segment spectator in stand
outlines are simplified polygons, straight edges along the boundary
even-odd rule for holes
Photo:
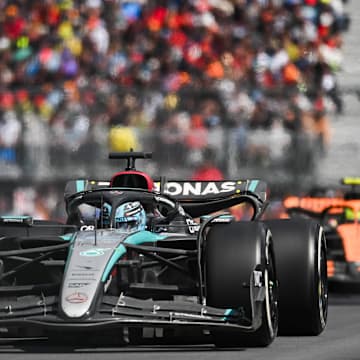
[[[159,150],[158,152],[164,166],[173,168],[179,166],[184,162],[185,148],[185,139],[186,129],[179,114],[174,112],[175,113],[170,114],[168,119],[162,124],[159,130],[158,139]]]
[[[202,150],[207,146],[208,142],[208,129],[204,126],[204,122],[203,117],[199,114],[194,114],[191,119],[190,126],[185,137],[185,141],[186,145],[190,152],[198,152]]]
[[[314,133],[318,140],[319,149],[321,155],[325,155],[330,142],[331,136],[330,125],[329,120],[325,112],[321,111],[316,111],[314,114]]]
[[[41,1],[19,0],[3,0],[0,4],[0,95],[27,91],[30,104],[42,118],[41,123],[52,138],[59,138],[53,142],[57,152],[67,153],[71,141],[74,154],[95,141],[93,127],[101,124],[109,131],[125,121],[129,127],[147,129],[160,137],[168,151],[175,147],[181,163],[185,163],[193,141],[186,143],[183,139],[193,137],[192,128],[174,120],[178,114],[186,112],[187,119],[200,113],[204,123],[204,145],[220,149],[223,143],[219,135],[229,119],[212,105],[198,106],[204,99],[184,110],[183,99],[197,91],[215,91],[233,118],[242,117],[243,129],[270,132],[274,117],[281,117],[285,109],[293,105],[290,98],[298,96],[302,102],[295,111],[295,121],[290,119],[293,115],[289,114],[276,124],[295,132],[304,130],[298,124],[305,112],[315,111],[319,92],[324,103],[332,103],[339,114],[343,109],[335,75],[341,66],[342,32],[346,31],[350,22],[344,8],[345,0],[217,1],[197,0],[193,1],[83,0],[53,0]],[[17,116],[24,119],[23,108],[19,107]],[[16,142],[25,142],[20,131]],[[302,108],[306,100],[313,109]],[[158,121],[156,117],[166,113],[165,119]],[[170,111],[167,104],[175,98]],[[93,98],[83,107],[83,100]],[[127,92],[130,87],[135,94]],[[244,117],[244,111],[250,114]]]
[[[0,163],[7,165],[15,165],[17,160],[17,153],[19,149],[19,142],[22,128],[21,123],[15,111],[15,101],[14,97],[12,93],[4,93],[0,99]],[[6,168],[5,171],[9,171]]]
[[[223,180],[224,178],[223,172],[219,168],[216,164],[215,159],[216,159],[216,155],[212,149],[207,148],[202,151],[202,159],[200,164],[194,171],[191,177],[192,180],[205,181],[210,181]]]

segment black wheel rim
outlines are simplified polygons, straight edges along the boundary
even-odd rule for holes
[[[275,268],[274,257],[273,249],[270,240],[270,236],[267,238],[266,257],[265,281],[266,292],[265,303],[266,314],[269,327],[271,333],[271,337],[275,337],[277,335],[278,325],[278,285]]]
[[[319,242],[320,240],[320,247],[318,263],[318,270],[319,278],[318,289],[320,320],[323,329],[325,327],[327,319],[328,299],[328,292],[327,269],[327,263],[325,243],[323,232],[321,231],[320,237]]]
[[[269,294],[270,314],[271,324],[274,331],[274,335],[276,335],[278,326],[278,289],[276,276],[275,272],[273,256],[272,252],[271,250],[269,255],[268,272],[268,284]]]

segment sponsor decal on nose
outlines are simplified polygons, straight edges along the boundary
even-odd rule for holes
[[[90,249],[80,252],[80,256],[85,256],[89,257],[100,256],[104,255],[106,251],[111,250],[111,248],[92,248],[94,249]]]
[[[88,299],[88,295],[82,292],[76,292],[69,295],[65,298],[67,302],[74,304],[80,304],[86,302]]]

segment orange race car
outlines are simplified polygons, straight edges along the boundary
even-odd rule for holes
[[[328,278],[330,282],[356,283],[360,283],[360,191],[358,187],[360,186],[360,177],[346,177],[341,180],[341,184],[351,186],[350,190],[343,191],[334,196],[323,193],[312,194],[304,197],[292,196],[287,197],[282,201],[288,217],[311,217],[316,219],[322,224],[327,241],[327,258]]]

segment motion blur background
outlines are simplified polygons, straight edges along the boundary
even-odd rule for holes
[[[341,0],[130,0],[47,0],[41,1],[19,0],[0,1],[0,214],[31,214],[35,217],[61,219],[63,215],[62,198],[66,180],[80,178],[107,179],[124,164],[110,163],[107,157],[109,151],[141,150],[154,152],[153,162],[139,162],[138,166],[156,177],[163,175],[173,179],[261,178],[268,182],[274,197],[306,191],[315,185],[334,185],[345,175],[360,175],[360,145],[358,115],[360,91],[360,59],[359,40],[360,2]]]

